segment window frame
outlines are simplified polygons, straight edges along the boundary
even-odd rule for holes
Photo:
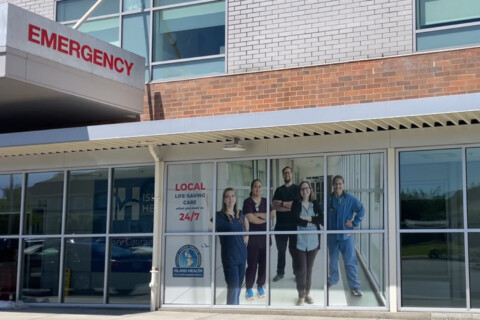
[[[468,222],[467,183],[467,149],[480,148],[480,144],[461,144],[453,146],[447,146],[403,148],[399,148],[395,150],[396,176],[395,180],[396,192],[395,196],[396,224],[396,253],[398,264],[396,277],[399,284],[397,288],[397,307],[399,311],[409,311],[424,310],[439,311],[438,307],[434,306],[432,307],[402,306],[402,279],[401,236],[407,234],[431,234],[435,233],[448,235],[451,234],[459,234],[463,235],[464,243],[464,261],[465,289],[465,298],[466,302],[465,306],[461,308],[447,307],[441,310],[446,312],[451,311],[461,312],[462,310],[468,312],[476,309],[472,305],[472,297],[469,289],[472,284],[470,267],[470,236],[476,234],[480,234],[480,229],[469,227]],[[400,175],[400,152],[420,152],[432,150],[448,150],[450,149],[460,149],[462,158],[461,160],[462,172],[462,192],[463,210],[462,215],[464,222],[462,227],[456,228],[432,228],[402,229],[400,225],[400,190],[401,186]]]
[[[201,160],[165,161],[163,177],[167,177],[170,166],[211,163],[213,167],[213,193],[216,198],[210,200],[211,205],[208,209],[211,216],[213,225],[215,225],[215,214],[221,204],[219,197],[223,191],[218,182],[218,174],[219,164],[232,162],[237,163],[244,161],[267,161],[266,181],[262,181],[263,197],[267,198],[267,212],[271,209],[270,201],[276,188],[284,183],[273,179],[279,169],[271,164],[275,161],[296,160],[311,158],[321,158],[324,163],[323,175],[328,175],[327,157],[358,157],[375,154],[382,155],[381,170],[383,179],[382,228],[357,229],[349,232],[363,238],[358,243],[365,241],[364,236],[368,237],[367,241],[375,241],[369,236],[381,237],[382,246],[381,250],[382,258],[380,276],[384,278],[382,284],[385,296],[382,300],[383,306],[367,306],[372,310],[387,310],[391,297],[388,288],[390,282],[388,264],[388,208],[387,197],[388,193],[387,158],[387,151],[383,149],[369,149],[360,151],[347,151],[331,153],[323,152],[317,153],[281,155],[258,157],[219,158]],[[220,307],[233,308],[237,306],[225,306],[216,300],[217,284],[214,273],[217,267],[222,269],[222,265],[216,260],[216,254],[220,247],[216,243],[216,238],[224,233],[215,231],[214,227],[210,230],[184,232],[166,231],[167,205],[166,200],[162,207],[162,223],[161,238],[161,260],[166,261],[170,259],[167,255],[167,245],[168,239],[178,236],[207,236],[212,238],[212,252],[210,258],[211,265],[215,266],[214,270],[205,270],[205,272],[212,272],[211,292],[210,307]],[[326,247],[326,234],[347,233],[344,231],[329,230],[325,229],[315,232],[322,236],[321,245],[324,253],[317,255],[318,263],[325,263],[328,253]],[[168,289],[166,277],[170,274],[170,270],[163,269],[160,275],[161,279],[161,292],[165,293]],[[324,294],[323,304],[314,306],[320,309],[324,310],[339,307],[329,302],[328,294]],[[277,234],[288,234],[288,231],[279,231],[271,230],[267,221],[267,231],[257,232],[268,237]],[[261,304],[248,306],[268,309],[278,307],[278,304],[274,304],[270,301],[266,301]],[[269,255],[273,252],[271,247],[267,247],[267,279],[271,279],[271,268]],[[163,198],[167,199],[168,182],[164,178],[163,185]],[[173,304],[164,300],[165,296],[160,300],[160,306],[168,306]],[[371,263],[371,254],[367,252],[368,261],[358,261],[359,264],[365,263]],[[323,179],[323,192],[327,193],[327,179]],[[350,310],[357,309],[355,305],[341,306]],[[292,233],[311,233],[314,231],[295,231]],[[327,267],[321,277],[327,278]],[[245,233],[228,233],[229,235]],[[325,225],[327,218],[325,214],[324,221]],[[206,306],[202,303],[197,306]],[[271,171],[275,169],[275,175]],[[324,210],[327,206],[325,201]],[[270,288],[269,282],[266,287]],[[191,301],[188,305],[192,305]],[[238,188],[237,193],[238,200]]]
[[[461,31],[469,28],[478,27],[480,28],[480,17],[475,19],[465,19],[449,22],[433,24],[425,27],[420,27],[420,2],[423,0],[415,0],[413,4],[413,51],[416,52],[432,51],[445,49],[450,48],[455,48],[470,47],[480,45],[480,42],[476,43],[442,46],[432,48],[422,49],[418,49],[419,45],[418,44],[419,36],[424,35],[433,34],[444,31]]]
[[[145,83],[151,83],[200,78],[222,75],[227,74],[227,31],[228,33],[227,24],[228,2],[225,0],[192,0],[179,3],[153,7],[153,0],[149,0],[150,4],[147,8],[134,10],[124,11],[122,0],[119,0],[119,13],[96,16],[87,19],[86,22],[105,19],[109,18],[118,17],[118,46],[123,49],[123,22],[125,17],[141,14],[146,14],[149,21],[148,32],[148,40],[147,57],[145,57]],[[215,3],[216,2],[224,4],[224,26],[225,30],[224,43],[224,52],[214,55],[191,57],[187,58],[162,61],[154,61],[153,54],[153,40],[155,36],[153,33],[154,29],[154,16],[158,11],[175,8],[193,6],[201,4]],[[201,61],[207,62],[213,62],[219,59],[223,59],[222,70],[218,70],[211,73],[204,73],[180,75],[164,78],[154,78],[154,69],[164,66]],[[65,25],[71,25],[79,20],[57,21],[57,9],[58,3],[69,0],[57,0],[55,3],[54,13],[55,21]]]

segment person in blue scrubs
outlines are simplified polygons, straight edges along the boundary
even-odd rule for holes
[[[225,279],[227,286],[227,305],[238,305],[241,288],[244,280],[246,267],[248,235],[236,234],[238,235],[220,235],[221,257]],[[222,209],[216,213],[216,232],[244,232],[249,231],[249,226],[248,221],[243,214],[238,208],[236,194],[234,188],[226,188],[223,193],[223,200]]]
[[[333,178],[333,192],[328,198],[327,226],[328,230],[351,230],[359,226],[365,214],[364,208],[361,202],[355,197],[344,190],[344,178],[338,175]],[[352,294],[355,296],[362,296],[363,292],[361,291],[357,273],[357,263],[354,234],[343,233],[339,234],[328,234],[329,265],[329,272],[328,287],[335,285],[339,280],[338,261],[341,252],[347,277],[347,281]]]

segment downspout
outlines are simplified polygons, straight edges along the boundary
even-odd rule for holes
[[[161,187],[163,182],[164,162],[160,160],[158,146],[149,145],[148,148],[155,162],[155,173],[154,196],[154,205],[153,228],[152,262],[151,277],[151,281],[149,284],[151,291],[150,311],[155,311],[159,308],[161,295],[160,290],[160,272],[161,268],[160,257],[160,252],[162,248],[162,239],[161,235],[162,225],[162,212],[163,202],[161,196]]]

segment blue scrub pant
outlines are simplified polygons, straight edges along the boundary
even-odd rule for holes
[[[330,240],[330,238],[328,242],[329,256],[329,284],[332,285],[336,284],[339,280],[338,262],[339,258],[339,253],[341,253],[344,261],[344,265],[346,272],[347,277],[348,285],[350,289],[360,289],[360,284],[357,275],[357,261],[356,257],[355,244],[353,234],[348,239],[344,240]]]
[[[223,267],[225,279],[227,286],[227,305],[239,305],[239,299],[241,288],[245,275],[246,262],[241,264],[229,265],[228,266],[224,265]]]

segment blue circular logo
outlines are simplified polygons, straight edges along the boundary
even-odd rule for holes
[[[191,245],[186,245],[182,247],[177,251],[177,252],[175,260],[176,267],[187,268],[197,268],[201,266],[201,255],[199,251],[195,246]]]

